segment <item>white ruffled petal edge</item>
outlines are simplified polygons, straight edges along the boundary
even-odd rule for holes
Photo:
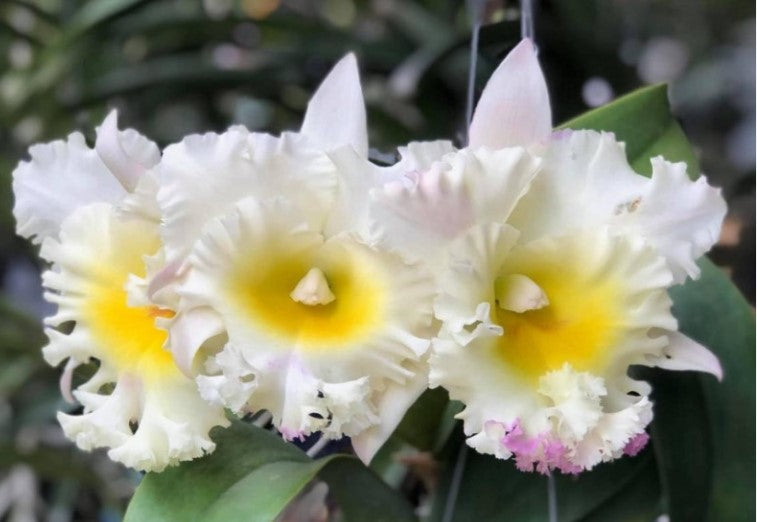
[[[467,439],[468,444],[481,453],[492,454],[499,458],[514,458],[517,468],[523,471],[536,471],[543,474],[558,470],[564,473],[575,474],[591,469],[599,463],[613,460],[623,455],[635,455],[645,446],[649,437],[644,430],[652,418],[652,406],[647,397],[642,397],[622,410],[608,413],[603,410],[602,399],[607,393],[603,379],[585,372],[577,372],[566,364],[562,369],[551,372],[541,378],[539,392],[549,405],[539,410],[539,420],[529,419],[527,424],[540,424],[542,429],[531,435],[520,417],[505,421],[495,419],[485,420],[480,431]]]
[[[205,403],[199,396],[194,381],[184,376],[173,366],[163,367],[159,375],[144,376],[140,371],[152,371],[150,361],[134,360],[131,368],[122,367],[112,356],[117,347],[102,345],[82,314],[93,291],[109,279],[102,279],[97,264],[124,262],[124,258],[138,256],[140,252],[130,250],[130,245],[151,244],[144,236],[157,237],[157,224],[121,217],[113,205],[98,203],[78,208],[63,222],[59,240],[48,238],[42,246],[42,255],[52,263],[52,268],[43,277],[48,299],[58,304],[58,312],[45,320],[49,344],[42,349],[46,361],[54,366],[68,359],[63,379],[77,366],[93,359],[99,360],[99,368],[92,378],[73,391],[73,396],[85,407],[80,415],[58,413],[58,419],[66,435],[85,451],[106,446],[112,459],[139,470],[159,471],[180,461],[196,458],[213,450],[215,446],[208,434],[212,427],[228,425],[222,409]],[[132,287],[138,295],[146,286],[146,282],[133,275],[124,282],[126,288]],[[68,334],[54,329],[68,321],[75,321],[74,329]],[[120,237],[119,232],[129,232],[135,239]],[[103,391],[112,385],[112,392]]]
[[[90,203],[103,202],[116,204],[126,196],[126,191],[113,176],[96,152],[87,146],[83,134],[71,133],[67,139],[30,147],[31,161],[20,162],[13,173],[13,189],[15,200],[13,211],[17,222],[17,233],[40,244],[46,237],[57,237],[62,221],[77,208]]]
[[[554,134],[540,173],[535,177],[527,194],[520,199],[508,222],[522,233],[525,242],[547,235],[556,236],[578,230],[608,226],[620,235],[637,235],[644,238],[664,256],[677,284],[683,282],[687,276],[695,278],[700,274],[695,261],[713,246],[717,240],[726,209],[720,190],[709,186],[703,176],[693,182],[688,176],[685,163],[670,163],[659,157],[652,159],[653,172],[650,179],[631,170],[626,157],[624,144],[615,140],[614,134],[591,131],[561,131]]]
[[[428,386],[428,370],[426,362],[418,363],[418,368],[414,369],[414,377],[402,384],[389,381],[385,389],[380,395],[376,402],[377,422],[373,425],[352,437],[352,445],[355,452],[362,462],[369,465],[375,455],[392,434],[397,427],[412,404],[418,399]]]
[[[160,185],[158,200],[164,223],[162,233],[169,261],[184,259],[208,222],[231,211],[237,202],[247,197],[254,197],[260,200],[290,199],[314,228],[322,229],[334,197],[336,178],[333,165],[329,158],[302,134],[284,133],[279,137],[249,132],[244,127],[235,126],[221,134],[210,133],[185,137],[181,142],[167,147],[159,164],[156,168]]]
[[[302,437],[319,430],[327,437],[354,436],[375,425],[380,427],[369,444],[380,445],[386,426],[399,421],[395,403],[390,411],[380,412],[378,408],[388,405],[383,398],[385,393],[396,394],[398,388],[414,384],[418,372],[424,369],[417,364],[429,345],[433,288],[432,279],[393,253],[377,251],[352,235],[340,235],[323,242],[296,222],[291,222],[293,215],[248,198],[238,204],[235,211],[209,225],[189,259],[192,268],[180,290],[183,301],[176,321],[187,321],[181,327],[194,332],[202,331],[210,323],[205,315],[215,313],[225,327],[229,342],[206,361],[204,372],[197,379],[203,397],[216,404],[223,404],[236,412],[266,410],[272,413],[275,424],[287,439]],[[382,320],[386,325],[343,346],[331,341],[318,350],[271,333],[229,302],[223,291],[223,278],[236,258],[240,244],[257,251],[264,250],[268,236],[281,241],[297,241],[304,250],[317,247],[342,249],[366,262],[386,264],[376,276],[390,281]],[[190,360],[200,347],[195,343],[185,359]],[[378,449],[366,446],[366,454]]]
[[[380,227],[380,236],[386,244],[425,262],[436,268],[443,262],[448,243],[475,223],[505,223],[521,197],[525,194],[540,165],[540,160],[523,148],[507,148],[499,150],[481,149],[464,149],[445,156],[423,171],[413,171],[396,181],[390,181],[372,193],[371,217]]]
[[[663,258],[640,237],[615,237],[609,227],[594,233],[535,241],[522,247],[513,247],[518,232],[506,225],[489,224],[472,228],[450,247],[449,271],[440,278],[441,293],[435,303],[436,316],[443,321],[442,331],[433,342],[430,363],[430,385],[447,387],[451,397],[463,401],[467,406],[460,414],[469,445],[481,452],[504,458],[514,457],[519,469],[546,473],[555,468],[567,473],[576,473],[625,454],[634,455],[642,449],[648,439],[645,429],[652,417],[649,384],[631,379],[627,374],[629,365],[640,364],[678,370],[706,371],[720,378],[722,371],[716,357],[703,347],[676,331],[677,323],[670,312],[672,302],[665,291],[674,281]],[[493,338],[508,333],[489,319],[489,307],[494,301],[494,282],[500,269],[517,257],[560,253],[568,267],[575,254],[570,244],[590,249],[583,266],[588,278],[594,273],[605,278],[609,270],[627,287],[625,298],[624,336],[612,347],[613,356],[600,375],[576,371],[567,363],[559,370],[547,372],[540,378],[538,388],[534,389],[495,360]]]
[[[31,161],[20,162],[13,173],[13,190],[15,195],[14,214],[16,218],[18,234],[40,244],[47,237],[56,236],[64,219],[78,207],[97,202],[119,204],[129,197],[129,193],[136,188],[140,202],[127,202],[126,206],[136,210],[144,207],[145,202],[155,198],[155,191],[148,181],[146,186],[139,188],[146,171],[157,163],[160,157],[160,151],[154,143],[132,129],[118,131],[116,111],[112,111],[97,130],[97,142],[94,150],[88,147],[82,134],[72,132],[65,141],[61,140],[32,146],[29,150]],[[155,209],[154,201],[148,207]]]

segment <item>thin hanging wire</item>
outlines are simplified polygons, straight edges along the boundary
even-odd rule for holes
[[[475,83],[478,54],[480,28],[482,24],[486,5],[488,0],[467,0],[471,19],[472,30],[470,52],[469,70],[466,103],[466,143],[468,138],[468,132],[472,120],[474,100]],[[443,515],[442,522],[452,522],[453,516],[467,457],[467,444],[463,441],[460,447],[456,461]]]
[[[470,50],[469,63],[469,68],[466,103],[466,142],[469,128],[472,120],[473,112],[476,74],[478,56],[479,38],[480,30],[483,20],[487,0],[469,0],[468,5],[471,21],[472,29]]]
[[[442,522],[452,522],[454,514],[456,502],[462,480],[467,454],[467,445],[464,440],[461,444],[456,461],[443,515]]]
[[[558,522],[557,498],[556,491],[556,485],[554,476],[551,471],[547,476],[548,507],[549,522]]]
[[[521,0],[521,38],[528,38],[533,41],[535,36],[534,31],[533,2],[533,0]]]

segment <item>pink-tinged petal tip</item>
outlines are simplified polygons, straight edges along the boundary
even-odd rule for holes
[[[538,61],[535,48],[530,39],[523,39],[505,58],[492,75],[484,89],[475,111],[469,130],[469,145],[474,148],[485,147],[496,149],[512,146],[525,146],[546,142],[549,138],[552,127],[550,102],[546,82]]]

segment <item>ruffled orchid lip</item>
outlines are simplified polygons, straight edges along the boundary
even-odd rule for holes
[[[189,257],[190,268],[180,290],[184,300],[176,319],[190,330],[201,331],[189,324],[197,311],[204,310],[217,317],[229,339],[209,360],[197,378],[203,397],[238,412],[267,409],[285,438],[298,438],[320,430],[326,437],[357,436],[383,422],[375,407],[382,391],[395,384],[399,386],[414,380],[419,360],[430,342],[420,335],[427,335],[431,321],[432,279],[418,266],[405,262],[400,255],[367,245],[357,235],[343,234],[327,238],[298,219],[294,207],[283,201],[264,203],[250,197],[237,203],[233,212],[211,223]],[[377,448],[361,448],[362,454],[371,455]]]
[[[529,436],[525,433],[520,419],[518,417],[508,425],[492,420],[485,422],[485,432],[497,432],[498,442],[504,449],[511,453],[519,470],[525,472],[535,472],[546,475],[554,471],[559,471],[564,474],[578,475],[585,469],[571,461],[573,452],[556,436],[551,431],[545,431],[534,436]],[[650,439],[649,435],[645,432],[641,432],[629,439],[623,447],[622,454],[629,456],[636,456],[645,448]]]
[[[178,371],[169,352],[163,348],[168,333],[156,327],[156,321],[172,319],[175,311],[150,302],[146,295],[145,265],[143,256],[150,256],[160,248],[157,223],[123,215],[112,205],[98,203],[76,209],[64,222],[58,240],[47,238],[40,253],[54,265],[43,277],[49,299],[60,305],[57,314],[47,319],[49,343],[43,350],[46,360],[54,365],[68,358],[60,383],[65,396],[71,394],[85,409],[80,415],[59,414],[58,418],[65,434],[84,450],[107,447],[111,458],[139,470],[160,471],[168,465],[202,456],[215,447],[207,434],[214,425],[228,425],[222,410],[201,400],[192,381]],[[79,365],[91,359],[99,360],[99,368],[93,377],[70,393],[72,371]],[[55,327],[72,320],[75,325],[70,333],[59,332]]]

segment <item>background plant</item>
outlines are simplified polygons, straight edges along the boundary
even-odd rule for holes
[[[223,129],[233,122],[274,133],[297,125],[310,93],[331,65],[350,49],[360,56],[375,161],[391,162],[393,148],[411,139],[459,136],[463,127],[470,26],[465,5],[457,0],[291,1],[261,0],[6,0],[0,4],[0,234],[3,300],[0,317],[0,510],[12,519],[119,519],[140,477],[109,462],[103,455],[78,453],[65,441],[53,417],[61,404],[56,371],[45,366],[38,351],[44,340],[38,320],[47,310],[39,297],[38,262],[32,248],[14,235],[11,212],[10,171],[30,143],[60,138],[77,127],[90,136],[109,106],[121,108],[122,121],[165,145],[191,132]],[[702,168],[714,184],[723,186],[732,208],[723,243],[711,257],[726,267],[749,300],[754,300],[754,4],[750,2],[597,1],[537,3],[536,33],[558,123],[644,84],[670,80],[673,111],[696,147],[691,149],[670,115],[664,88],[649,89],[570,125],[611,129],[628,142],[631,164],[644,165],[648,156],[659,152]],[[716,350],[723,361],[727,379],[719,385],[700,376],[648,373],[655,384],[658,418],[653,426],[654,448],[637,458],[601,467],[577,481],[562,478],[558,483],[561,520],[651,520],[664,512],[676,520],[751,520],[754,516],[754,329],[752,312],[721,271],[706,263],[703,279],[676,291],[676,307],[684,332]],[[443,517],[462,437],[452,415],[456,407],[441,391],[431,391],[416,405],[373,467],[375,472],[434,521]],[[467,456],[453,519],[544,519],[546,497],[544,479],[515,472],[511,464],[472,454]],[[281,465],[295,479],[277,499],[283,505],[317,473],[327,479],[346,519],[361,519],[346,503],[379,490],[373,482],[339,485],[335,477],[355,467],[351,460],[337,457],[321,470],[261,432],[239,426],[223,437],[251,453],[250,438],[273,459],[250,463],[239,475],[251,487]],[[491,1],[481,36],[478,89],[520,34],[516,3]],[[149,494],[169,495],[158,482],[136,509],[150,509]],[[172,470],[164,480],[187,471]]]

